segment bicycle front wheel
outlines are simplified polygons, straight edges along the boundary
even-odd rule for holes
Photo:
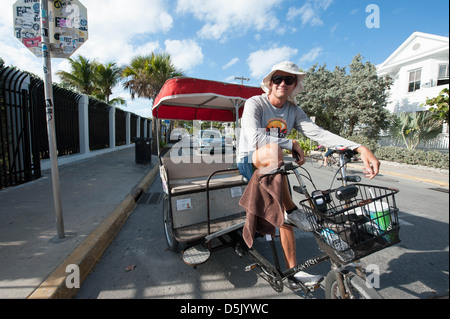
[[[342,296],[339,287],[335,271],[331,270],[328,274],[325,279],[325,295],[327,299],[383,299],[383,297],[373,288],[367,286],[365,280],[354,273],[350,272],[351,273],[346,274],[346,278],[344,278],[345,283],[344,283],[347,296]]]

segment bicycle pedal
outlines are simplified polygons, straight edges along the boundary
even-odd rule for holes
[[[247,272],[251,271],[257,267],[258,267],[258,264],[256,263],[254,263],[245,267],[245,271]]]
[[[320,283],[318,283],[314,286],[310,286],[308,287],[311,292],[316,290],[320,288],[321,284],[320,286]]]

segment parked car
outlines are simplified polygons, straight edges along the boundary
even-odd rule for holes
[[[212,154],[216,151],[221,150],[222,153],[225,153],[225,148],[226,146],[225,139],[219,131],[212,129],[207,130],[201,130],[197,133],[195,141],[197,147],[201,153],[208,152]]]
[[[186,129],[182,129],[176,128],[170,132],[170,135],[169,142],[176,142],[181,141],[182,138],[186,136],[189,136],[189,134]]]

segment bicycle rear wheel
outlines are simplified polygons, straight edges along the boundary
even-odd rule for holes
[[[323,166],[324,162],[324,158],[322,153],[318,154],[314,154],[310,156],[311,162],[312,160],[312,165],[317,168],[321,168]]]
[[[336,172],[339,168],[339,158],[335,155],[337,154],[333,154],[329,156],[327,160],[327,165],[328,169],[334,172]]]

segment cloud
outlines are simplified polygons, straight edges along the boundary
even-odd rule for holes
[[[193,40],[165,40],[166,51],[171,57],[171,59],[176,67],[181,69],[183,72],[187,72],[191,71],[194,67],[203,63],[204,56],[202,52],[202,48]]]
[[[120,64],[125,64],[129,63],[132,57],[136,55],[136,48],[133,41],[138,35],[164,33],[170,30],[173,26],[173,18],[168,12],[168,4],[162,0],[134,0],[131,2],[120,0],[109,0],[106,5],[104,1],[84,0],[82,2],[88,10],[89,36],[88,41],[76,52],[82,55],[99,58],[99,62],[103,63],[113,60]],[[155,43],[148,41],[148,43],[140,46],[141,50],[146,45],[150,47]]]
[[[303,26],[308,24],[312,26],[319,26],[324,24],[320,16],[322,12],[327,10],[327,9],[331,4],[334,0],[308,0],[303,6],[299,8],[295,7],[290,7],[287,14],[287,20],[292,21],[299,17],[300,17]]]
[[[176,11],[180,14],[184,14],[188,13],[193,14],[196,19],[204,23],[203,27],[198,32],[198,37],[206,39],[225,40],[228,35],[233,34],[237,34],[241,35],[245,33],[249,30],[264,31],[273,31],[278,27],[279,22],[274,13],[274,8],[279,5],[277,0],[213,0],[178,0]]]
[[[112,61],[120,65],[129,64],[132,58],[139,54],[148,54],[160,49],[160,44],[151,39],[152,35],[166,33],[173,28],[174,21],[169,11],[171,3],[164,0],[135,0],[131,1],[115,0],[102,1],[94,0],[81,0],[82,4],[87,8],[88,18],[89,38],[72,57],[82,55],[91,60],[95,59],[99,62],[104,63]],[[5,61],[6,65],[14,65],[21,69],[34,73],[43,78],[42,65],[42,59],[36,57],[19,42],[14,36],[12,7],[16,0],[1,0],[4,10],[0,10],[0,55]],[[54,74],[60,70],[70,71],[69,65],[66,59],[52,59],[53,82],[59,82],[59,78]],[[135,112],[134,108],[141,102],[137,100],[129,102],[125,110]],[[120,87],[115,87],[115,94],[122,93]],[[180,65],[188,66],[187,62],[181,60]],[[142,101],[143,105],[148,105],[148,101]],[[145,107],[139,107],[139,112]]]
[[[302,65],[307,62],[315,62],[318,56],[320,56],[323,51],[322,47],[318,47],[311,49],[309,52],[303,55],[302,56],[299,61],[299,64]]]
[[[119,0],[108,0],[106,5],[104,1],[92,0],[82,0],[81,3],[87,8],[88,16],[89,39],[74,53],[74,57],[79,54],[102,63],[113,61],[119,64],[128,64],[133,56],[137,55],[137,51],[158,49],[159,45],[154,42],[148,41],[136,46],[134,40],[137,36],[168,32],[173,26],[173,19],[168,10],[169,4],[163,0],[134,0],[130,2]],[[0,10],[0,35],[2,39],[0,46],[0,52],[6,63],[16,65],[23,68],[27,65],[27,70],[42,76],[41,67],[36,67],[42,62],[32,54],[14,38],[12,26],[12,10]],[[52,59],[53,70],[57,71],[59,65],[68,66],[60,59]],[[5,7],[12,7],[16,0],[6,0],[10,3]]]
[[[236,57],[234,58],[227,63],[227,64],[222,67],[223,71],[224,70],[230,67],[238,62],[239,62],[240,59]]]
[[[259,50],[251,53],[247,61],[250,68],[251,77],[256,78],[259,80],[270,72],[272,66],[280,62],[287,60],[292,60],[292,57],[298,53],[298,50],[285,46],[281,47],[277,47],[266,50]]]
[[[159,42],[149,42],[145,43],[142,43],[144,44],[138,46],[133,49],[134,56],[143,55],[147,55],[157,51],[161,49],[160,46]]]

